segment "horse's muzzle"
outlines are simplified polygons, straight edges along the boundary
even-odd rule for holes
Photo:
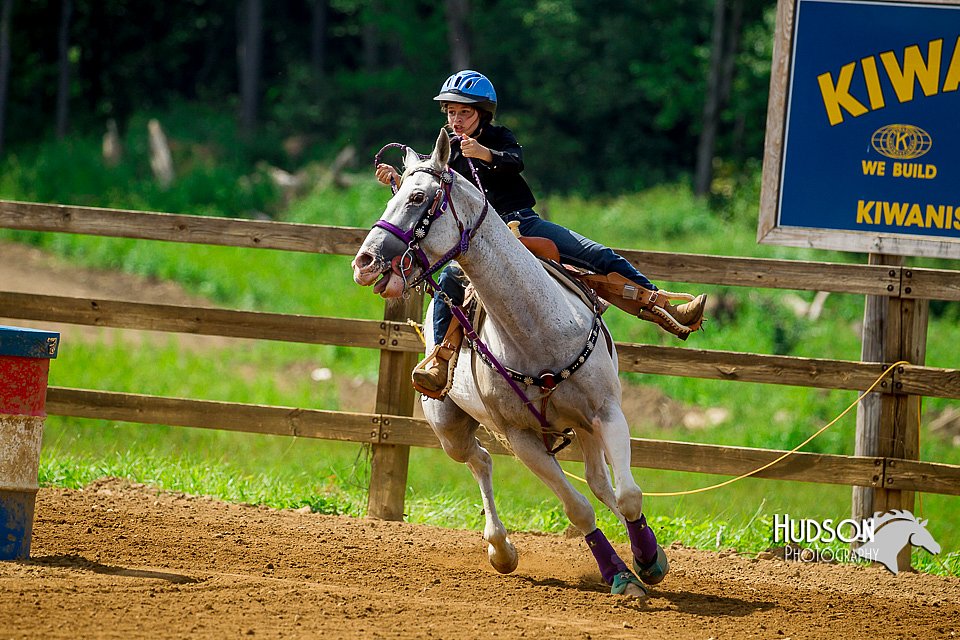
[[[405,281],[409,281],[416,268],[412,256],[408,254],[395,256],[388,264],[381,258],[365,251],[361,251],[355,258],[352,264],[354,271],[354,279],[356,283],[362,286],[374,285],[374,292],[385,298],[396,298],[402,296],[405,288]]]
[[[370,252],[361,250],[354,259],[351,264],[354,271],[354,279],[357,284],[363,286],[368,286],[374,283],[377,277],[389,268],[384,262],[381,257],[377,256]]]

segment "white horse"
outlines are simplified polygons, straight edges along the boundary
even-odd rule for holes
[[[459,245],[470,235],[469,249],[455,257],[484,305],[488,317],[478,336],[504,367],[536,376],[546,370],[556,372],[558,380],[584,350],[594,324],[594,313],[575,294],[548,275],[537,259],[526,250],[494,211],[484,217],[485,198],[471,182],[446,167],[450,152],[449,137],[442,130],[431,155],[427,160],[407,149],[403,181],[376,225],[367,236],[353,262],[355,281],[389,299],[401,296],[412,281]],[[500,374],[473,357],[466,344],[456,366],[453,385],[445,400],[422,399],[425,416],[450,458],[467,464],[479,485],[486,521],[483,535],[491,564],[498,572],[511,573],[517,566],[518,556],[497,513],[492,488],[492,458],[475,437],[479,423],[498,431],[518,458],[557,494],[570,521],[582,532],[612,592],[644,597],[647,592],[596,526],[595,512],[589,501],[570,484],[558,463],[545,446],[541,423]],[[544,414],[551,426],[574,429],[584,456],[586,481],[594,494],[626,524],[631,541],[634,573],[649,585],[660,582],[669,569],[667,559],[642,513],[642,493],[631,473],[629,428],[622,409],[617,356],[602,338],[578,369],[554,389]],[[425,327],[428,353],[439,336],[432,336],[431,307]],[[525,394],[539,407],[540,389],[527,385]],[[420,251],[420,265],[410,265],[410,253]],[[612,466],[616,489],[612,486],[606,463]]]

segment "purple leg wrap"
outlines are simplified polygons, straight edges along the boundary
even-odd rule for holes
[[[599,566],[602,577],[607,584],[612,584],[614,578],[617,574],[628,570],[628,568],[615,551],[599,528],[584,537]]]
[[[634,521],[628,521],[626,524],[629,537],[631,541],[631,549],[634,556],[641,565],[647,565],[654,561],[657,555],[657,539],[652,529],[648,526],[644,514],[639,519]]]

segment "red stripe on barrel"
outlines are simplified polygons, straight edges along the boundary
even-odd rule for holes
[[[45,401],[49,368],[49,359],[17,357],[13,356],[0,356],[0,414],[35,416],[45,416]]]

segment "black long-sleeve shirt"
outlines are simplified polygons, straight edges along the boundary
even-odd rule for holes
[[[513,133],[505,126],[486,124],[475,139],[480,144],[490,149],[494,159],[490,164],[476,158],[472,159],[484,191],[489,202],[498,213],[503,215],[535,206],[536,199],[521,173],[524,167],[521,147]],[[452,140],[449,166],[472,182],[473,178],[466,158],[461,153],[459,140]]]

